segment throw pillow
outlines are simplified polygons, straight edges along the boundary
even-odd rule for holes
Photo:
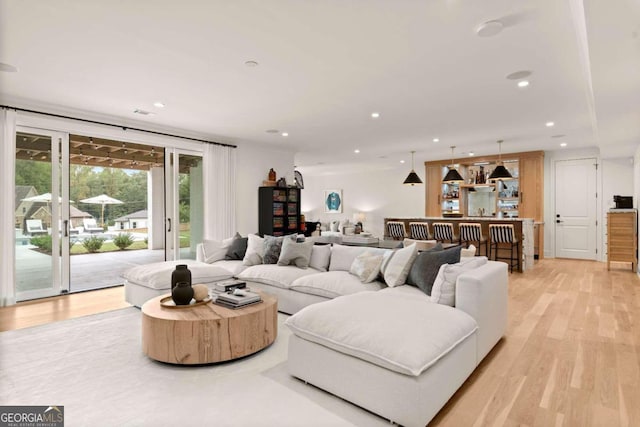
[[[221,241],[209,240],[203,240],[202,244],[204,259],[204,263],[211,263],[225,259],[225,256],[229,247],[235,239],[241,238],[237,232],[233,237]]]
[[[339,230],[339,221],[331,221],[329,225],[329,229],[328,231],[334,232],[338,232]]]
[[[240,237],[233,240],[229,246],[225,255],[225,260],[243,260],[247,250],[248,242],[248,237],[243,237],[245,238]]]
[[[460,255],[461,247],[457,246],[446,250],[436,251],[426,251],[419,254],[412,266],[408,276],[407,283],[411,285],[416,286],[428,295],[431,295],[432,286],[442,264],[454,264],[460,262]]]
[[[280,254],[284,238],[295,242],[297,238],[296,234],[291,235],[277,237],[273,236],[265,235],[263,245],[264,251],[262,260],[263,264],[277,264]]]
[[[310,261],[313,245],[313,241],[298,243],[289,239],[284,239],[282,245],[280,255],[277,264],[283,266],[294,264],[297,267],[304,269],[308,268]]]
[[[247,249],[243,261],[243,265],[247,266],[251,266],[255,265],[262,264],[263,260],[264,250],[264,239],[260,236],[253,234],[249,234],[248,239]]]
[[[328,270],[331,257],[331,245],[313,245],[309,265],[310,267],[320,271],[325,272]]]
[[[440,304],[451,306],[455,306],[455,289],[458,276],[466,272],[479,267],[487,263],[487,257],[475,257],[470,261],[464,263],[452,264],[443,264],[440,268],[438,273],[434,281],[431,293],[431,301]]]
[[[385,281],[389,287],[399,286],[404,284],[406,280],[412,265],[417,255],[417,250],[416,245],[410,245],[408,247],[396,250],[387,264],[384,275]]]
[[[469,247],[467,248],[463,248],[461,251],[461,258],[468,257],[474,257],[476,253],[476,247],[473,245],[469,245]]]
[[[350,269],[350,273],[358,277],[362,283],[369,283],[375,280],[378,276],[383,259],[383,255],[378,255],[371,253],[364,253],[357,256],[353,262]]]

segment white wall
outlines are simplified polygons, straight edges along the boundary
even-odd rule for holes
[[[363,225],[365,231],[370,232],[375,236],[381,237],[384,233],[384,217],[406,217],[410,216],[423,217],[425,210],[425,189],[424,184],[411,187],[402,184],[411,169],[408,165],[394,169],[385,169],[336,172],[329,174],[315,174],[307,168],[299,168],[304,178],[305,187],[302,191],[302,200],[301,207],[307,221],[320,221],[324,223],[333,220],[348,219],[353,222],[353,214],[357,212],[364,212],[367,218]],[[324,213],[324,192],[328,189],[343,189],[343,213]],[[424,181],[424,172],[417,168],[418,173]]]
[[[237,231],[244,236],[248,234],[258,232],[258,189],[268,177],[269,168],[273,168],[277,174],[277,178],[285,176],[290,184],[293,180],[294,158],[293,150],[274,149],[273,147],[263,147],[247,143],[238,143],[237,153],[236,184],[237,192],[236,199]]]
[[[633,178],[634,174],[633,158],[625,157],[627,158],[607,159],[602,159],[602,172],[603,180],[602,184],[603,218],[602,224],[603,236],[603,246],[602,259],[606,261],[607,247],[607,216],[606,214],[609,209],[615,207],[613,200],[613,195],[632,196],[634,192]]]

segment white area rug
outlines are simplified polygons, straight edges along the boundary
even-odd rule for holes
[[[286,370],[287,345],[290,333],[283,323],[286,317],[280,313],[278,337],[272,346],[254,355],[237,361],[198,367],[175,366],[149,360],[141,351],[141,312],[134,307],[21,330],[0,333],[0,405],[65,405],[65,426],[359,426],[388,426],[388,421],[289,376]]]

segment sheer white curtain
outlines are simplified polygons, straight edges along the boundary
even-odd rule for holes
[[[236,149],[232,147],[221,146],[213,144],[207,144],[204,151],[204,227],[204,239],[220,240],[230,237],[236,232]]]
[[[15,265],[14,261],[15,251],[14,209],[15,181],[14,175],[15,169],[15,156],[16,112],[12,110],[0,109],[0,306],[5,306],[15,304]]]

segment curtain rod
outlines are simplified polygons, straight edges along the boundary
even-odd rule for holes
[[[149,130],[138,128],[91,120],[45,112],[4,105],[0,105],[0,108],[11,109],[19,111],[44,115],[60,118],[74,120],[89,123],[120,128],[123,130],[131,130],[164,136],[206,143],[216,145],[234,148],[238,147],[235,145],[222,143],[195,138],[172,134]]]

